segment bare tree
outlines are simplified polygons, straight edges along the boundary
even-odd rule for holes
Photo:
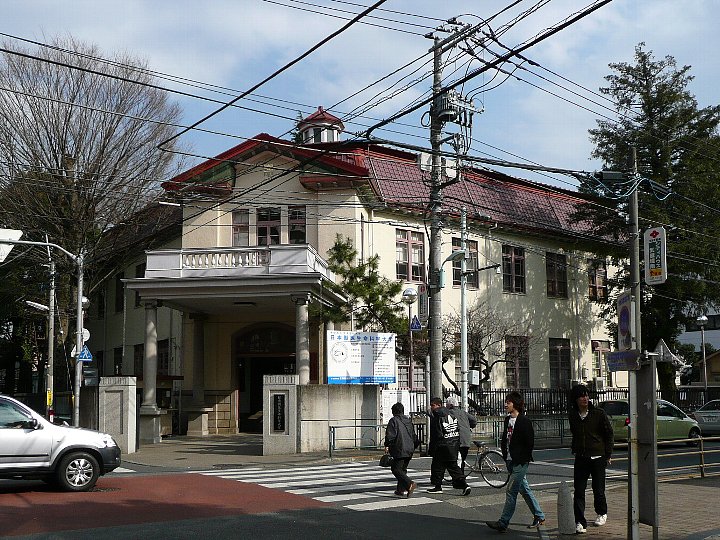
[[[516,363],[522,353],[521,348],[506,349],[506,338],[516,336],[521,338],[520,342],[529,347],[538,340],[531,335],[529,322],[516,319],[506,315],[499,314],[487,302],[478,301],[468,309],[467,318],[467,351],[469,368],[479,370],[481,374],[480,383],[490,380],[493,368],[498,364]],[[452,313],[444,316],[443,329],[444,340],[443,371],[457,393],[461,393],[453,377],[449,376],[444,366],[452,356],[459,357],[460,353],[460,341],[461,319],[459,313]]]
[[[166,92],[153,86],[154,78],[141,60],[122,54],[105,59],[96,47],[82,43],[71,37],[54,38],[49,45],[32,50],[18,46],[17,42],[5,40],[0,58],[0,227],[24,230],[23,239],[54,242],[73,254],[85,253],[87,290],[91,289],[94,281],[107,275],[111,268],[98,269],[98,265],[107,263],[113,246],[102,246],[105,232],[126,220],[147,203],[164,179],[182,165],[178,160],[174,143],[169,144],[164,152],[157,145],[174,133],[181,114],[180,106],[169,101]],[[40,298],[41,282],[47,283],[47,271],[39,265],[47,262],[47,252],[37,248],[18,247],[0,271],[0,325],[14,317],[24,316],[17,306],[19,298]],[[75,264],[63,256],[56,258],[59,305],[67,307],[73,295]],[[66,337],[69,324],[67,315],[61,322]]]

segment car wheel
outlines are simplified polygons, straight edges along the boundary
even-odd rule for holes
[[[695,428],[693,428],[692,430],[691,428],[688,438],[691,439],[695,439],[686,443],[688,444],[686,445],[695,447],[699,445],[699,441],[698,440],[701,436],[701,434],[699,430]]]
[[[85,452],[74,452],[63,457],[56,472],[56,475],[59,486],[66,491],[73,491],[77,492],[90,490],[94,487],[100,475],[99,465],[96,459],[91,455]]]

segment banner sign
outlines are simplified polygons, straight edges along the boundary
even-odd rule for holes
[[[327,331],[327,348],[328,384],[391,384],[396,382],[395,347],[395,333],[383,333],[340,331]]]

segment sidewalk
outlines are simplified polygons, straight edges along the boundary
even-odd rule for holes
[[[240,434],[204,438],[183,436],[164,439],[161,443],[143,446],[134,454],[122,454],[123,464],[130,466],[134,464],[162,467],[181,470],[288,464],[331,463],[327,452],[278,456],[262,456],[262,435]],[[658,490],[660,523],[658,538],[662,540],[720,540],[720,511],[716,502],[720,499],[720,475],[703,479],[690,479],[659,483]],[[586,534],[577,536],[588,539],[627,539],[627,483],[610,482],[607,487],[608,511],[608,523],[602,527],[589,526]],[[543,490],[544,498],[555,502],[543,502],[543,508],[547,517],[546,525],[539,530],[539,538],[568,538],[559,534],[557,516],[557,489]],[[381,453],[364,450],[338,452],[331,461],[366,460],[375,460]],[[640,536],[643,540],[653,538],[652,527],[640,524]],[[592,509],[592,495],[589,490],[586,497],[588,510],[587,517],[590,522],[594,516]],[[518,505],[525,504],[519,499]]]

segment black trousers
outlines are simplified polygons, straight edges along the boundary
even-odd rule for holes
[[[408,458],[394,458],[391,467],[391,471],[397,480],[396,492],[401,493],[408,490],[412,482],[412,481],[407,474],[407,468],[411,458],[407,457]]]
[[[467,485],[467,483],[461,469],[457,463],[458,451],[458,447],[437,446],[434,451],[431,464],[431,483],[436,487],[441,487],[446,469],[451,476],[453,488],[464,489]]]
[[[469,452],[469,447],[465,446],[461,446],[459,450],[459,452],[461,459],[461,470],[463,474],[464,476],[465,474],[465,464],[467,456]]]
[[[607,460],[603,457],[592,459],[588,457],[576,455],[574,463],[574,493],[573,506],[576,523],[580,523],[587,528],[587,521],[585,517],[585,494],[588,478],[592,477],[591,483],[594,501],[594,510],[599,515],[607,514],[607,503],[605,493],[605,484]]]

